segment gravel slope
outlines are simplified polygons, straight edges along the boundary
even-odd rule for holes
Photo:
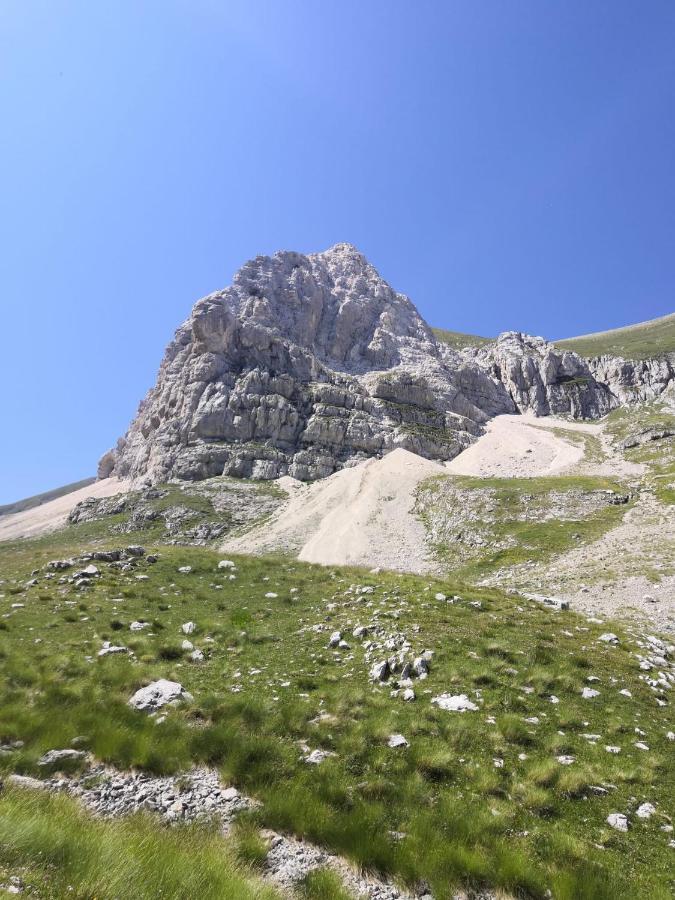
[[[32,509],[6,516],[0,517],[0,541],[4,541],[37,536],[59,528],[66,524],[68,515],[77,503],[89,497],[103,498],[128,491],[131,485],[128,481],[115,478],[101,480]]]
[[[543,419],[530,415],[500,415],[491,420],[487,425],[485,434],[453,460],[445,464],[451,473],[481,477],[536,477],[558,474],[578,464],[583,456],[583,448],[562,439],[547,428],[562,427],[580,432],[602,427],[575,423],[549,417]]]
[[[415,489],[420,482],[430,476],[446,474],[444,466],[398,448],[381,459],[371,459],[351,468],[344,469],[327,478],[309,485],[303,485],[290,479],[280,479],[279,484],[290,492],[289,500],[272,520],[236,539],[227,541],[222,548],[225,552],[239,553],[292,552],[304,561],[330,565],[363,565],[410,572],[427,572],[437,567],[428,559],[424,527],[412,513]]]

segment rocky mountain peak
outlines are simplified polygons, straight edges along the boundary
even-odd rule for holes
[[[619,402],[608,385],[597,380],[586,361],[539,338],[509,331],[487,346],[460,354],[440,344],[409,298],[395,291],[352,244],[340,243],[320,253],[279,252],[250,259],[235,275],[231,286],[199,300],[167,349],[154,388],[148,393],[125,437],[101,461],[99,476],[115,475],[153,483],[173,478],[196,479],[223,474],[270,479],[286,474],[304,480],[321,477],[371,456],[380,456],[398,447],[435,460],[449,460],[479,436],[486,421],[495,414],[531,410],[542,416],[553,412],[588,418],[602,415]]]
[[[222,303],[242,323],[248,337],[265,330],[308,351],[335,370],[357,372],[374,367],[387,368],[416,352],[438,356],[435,339],[409,299],[393,290],[361,253],[353,245],[342,243],[320,253],[307,255],[283,250],[271,256],[258,256],[244,265],[234,277],[232,287],[200,302],[208,313],[213,313],[213,303]]]

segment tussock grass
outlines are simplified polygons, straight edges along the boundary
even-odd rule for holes
[[[250,867],[257,868],[263,868],[267,855],[267,846],[254,822],[243,819],[233,827],[230,839],[233,846],[235,855],[238,860]]]
[[[217,569],[218,555],[206,549],[145,545],[161,557],[155,565],[138,564],[147,581],[101,565],[102,576],[82,593],[53,581],[22,589],[32,569],[61,553],[63,534],[15,550],[0,545],[0,567],[7,584],[0,612],[8,629],[0,632],[0,742],[22,740],[25,746],[0,758],[0,770],[38,774],[37,759],[45,751],[78,743],[102,761],[159,773],[178,773],[200,763],[218,767],[224,780],[261,800],[261,805],[242,826],[230,856],[256,865],[263,854],[254,828],[266,826],[312,840],[366,868],[415,884],[425,879],[439,898],[451,896],[454,885],[490,885],[516,896],[542,898],[550,888],[556,898],[637,896],[668,897],[672,853],[656,819],[638,824],[625,835],[609,834],[604,820],[611,811],[631,811],[646,798],[665,810],[674,790],[672,755],[664,734],[673,728],[671,707],[659,708],[640,674],[628,634],[617,624],[594,625],[572,612],[555,612],[531,602],[445,580],[310,566],[288,560],[237,558],[235,581]],[[369,683],[363,647],[349,633],[356,623],[368,623],[379,610],[379,621],[410,636],[416,650],[434,649],[430,678],[415,683],[417,699],[410,704]],[[181,681],[195,701],[169,710],[161,723],[131,709],[126,702],[135,689],[159,677]],[[207,652],[204,663],[192,664],[187,653],[162,657],[161,647],[181,647],[181,624],[191,619],[198,627],[191,640]],[[443,691],[470,694],[480,710],[464,714],[443,712],[429,702]],[[96,657],[105,635],[137,651],[135,656]],[[317,767],[305,763],[299,742],[336,753]],[[327,635],[338,627],[349,637],[351,652],[327,649]],[[588,702],[580,697],[587,674],[599,678],[600,697]],[[87,605],[87,612],[68,622],[61,615],[70,600]],[[649,755],[634,748],[634,727],[648,732]],[[404,733],[411,746],[394,751],[386,745],[389,734]],[[598,634],[610,628],[622,638],[618,647],[597,643]],[[162,624],[134,635],[126,623],[141,619]],[[25,853],[40,852],[37,832],[26,832]],[[148,897],[154,869],[137,869]],[[16,587],[25,607],[12,610],[8,587]],[[19,807],[6,805],[6,821],[24,821]],[[372,594],[345,593],[352,583],[374,587]],[[453,604],[433,600],[437,591],[463,598]],[[561,752],[575,756],[574,766],[564,767],[554,758]],[[615,784],[608,796],[593,793],[592,784]],[[193,865],[209,873],[209,856],[196,856]],[[605,753],[604,742],[622,745],[618,757]],[[603,734],[597,745],[589,745],[582,732]],[[632,699],[618,696],[619,687],[630,687]],[[193,566],[188,576],[176,573],[184,564]],[[125,625],[113,632],[111,620]]]
[[[345,890],[337,873],[327,868],[320,868],[309,873],[303,880],[299,886],[298,893],[303,900],[352,900],[351,895]]]
[[[95,819],[83,812],[76,802],[62,795],[57,796],[20,790],[6,790],[0,796],[0,866],[7,870],[21,869],[24,882],[33,886],[42,898],[82,897],[116,900],[121,897],[133,897],[141,900],[198,897],[208,900],[275,900],[280,894],[256,880],[251,871],[237,862],[231,847],[214,830],[196,826],[165,828],[149,817],[136,817],[115,821]]]

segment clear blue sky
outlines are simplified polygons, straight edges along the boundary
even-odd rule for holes
[[[462,0],[182,0],[3,0],[0,9],[0,295],[2,304],[0,504],[93,473],[97,458],[124,430],[155,375],[165,344],[198,297],[225,285],[246,258],[285,247],[311,252],[345,239],[359,246],[394,287],[409,294],[428,321],[439,326],[490,335],[512,327],[558,338],[673,312],[675,280],[675,3],[671,0],[565,0]]]

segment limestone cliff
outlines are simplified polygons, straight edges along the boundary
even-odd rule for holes
[[[126,435],[99,462],[99,478],[113,474],[152,484],[171,479],[200,479],[221,474],[266,479],[288,474],[303,481],[323,477],[340,468],[400,447],[430,459],[450,460],[474,440],[489,417],[531,409],[538,415],[557,414],[597,418],[621,402],[660,392],[673,377],[672,366],[638,368],[606,357],[588,362],[570,351],[560,351],[542,339],[509,331],[480,350],[457,352],[439,343],[408,297],[394,291],[357,249],[348,244],[338,244],[324,252],[310,255],[284,251],[250,260],[237,272],[230,287],[199,300],[165,352],[156,383],[143,401]]]

